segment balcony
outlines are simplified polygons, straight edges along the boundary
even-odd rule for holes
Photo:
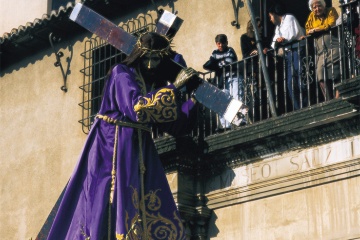
[[[266,66],[265,73],[259,63],[259,56],[251,56],[223,68],[222,73],[208,72],[201,73],[202,79],[218,86],[224,86],[224,79],[231,76],[240,80],[239,88],[240,98],[249,108],[249,112],[246,117],[247,123],[241,126],[232,125],[220,131],[221,127],[218,114],[201,106],[198,113],[198,121],[192,133],[181,138],[172,138],[155,130],[154,137],[160,154],[164,160],[164,164],[167,170],[183,168],[187,171],[197,171],[204,175],[218,170],[220,166],[227,167],[271,155],[283,150],[309,146],[334,141],[358,132],[359,123],[360,67],[359,15],[356,11],[360,1],[352,1],[341,6],[343,16],[335,27],[326,32],[313,36],[309,36],[302,40],[277,47],[265,55]],[[290,74],[293,76],[299,75],[299,82],[295,76],[289,81],[286,77]],[[324,45],[332,47],[327,51],[320,50]],[[296,54],[300,56],[298,61],[293,61]],[[292,63],[287,69],[287,61]],[[175,157],[179,161],[173,161]],[[323,80],[319,77],[324,76]]]

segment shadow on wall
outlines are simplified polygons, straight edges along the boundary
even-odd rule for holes
[[[152,1],[154,5],[158,10],[162,8],[163,7],[168,7],[172,10],[167,10],[173,13],[176,13],[175,4],[176,1],[177,3],[177,0],[161,0],[159,1]]]
[[[55,204],[42,227],[35,240],[46,240],[53,222],[64,194],[67,185],[66,185],[63,190]]]
[[[216,221],[218,218],[214,211],[212,211],[210,219],[209,218],[208,231],[207,235],[208,239],[209,239],[217,237],[217,236],[219,232],[219,230],[216,225]]]
[[[236,176],[236,174],[233,169],[229,167],[224,167],[226,168],[222,169],[221,173],[216,175],[213,175],[206,180],[205,185],[205,194],[209,193],[213,191],[219,190],[232,186],[232,183],[234,179]]]

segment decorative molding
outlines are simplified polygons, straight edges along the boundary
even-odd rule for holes
[[[285,193],[344,179],[360,176],[360,135],[343,140],[322,145],[318,147],[284,153],[279,153],[279,155],[250,163],[248,163],[233,169],[226,169],[220,174],[207,179],[204,185],[208,188],[205,190],[208,201],[207,205],[210,209],[214,209],[257,199]]]
[[[241,187],[231,187],[212,192],[205,195],[208,199],[208,207],[213,210],[215,209],[229,206],[272,196],[286,193],[320,185],[332,182],[360,176],[360,168],[359,159],[357,159],[347,163],[340,163],[333,166],[316,169],[307,172],[295,174],[290,177],[284,177],[280,179],[273,180]]]
[[[155,141],[158,150],[163,163],[164,167],[167,172],[176,171],[183,172],[190,175],[198,174],[204,176],[211,176],[220,172],[227,168],[235,168],[240,165],[253,162],[259,159],[264,159],[283,152],[299,149],[309,148],[336,141],[353,136],[360,135],[360,119],[357,111],[354,105],[342,100],[333,100],[328,103],[287,114],[284,116],[273,118],[254,124],[246,126],[220,134],[216,134],[208,137],[202,140],[190,137],[175,138],[169,137]]]
[[[360,81],[360,77],[354,77],[356,78],[349,79],[340,83],[336,85],[335,86],[336,89],[339,90],[340,95],[342,98],[354,103],[355,104],[360,105]]]

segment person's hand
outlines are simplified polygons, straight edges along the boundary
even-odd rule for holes
[[[264,48],[263,51],[264,54],[268,54],[267,53],[269,49],[268,48]]]
[[[284,37],[280,37],[275,40],[280,43],[281,43],[285,41],[285,38]]]
[[[257,50],[253,50],[250,54],[250,56],[257,55],[258,53],[258,51]]]
[[[188,81],[185,86],[186,86],[186,89],[187,93],[191,95],[198,87],[202,82],[202,79],[198,77],[191,77]]]
[[[319,28],[314,28],[312,29],[311,29],[307,32],[310,34],[312,34],[320,30]]]
[[[184,70],[183,68],[177,76],[174,83],[173,83],[176,88],[179,89],[186,85],[190,78],[191,79],[193,77],[198,75],[197,71],[196,71],[192,68],[185,68]]]
[[[298,39],[301,40],[302,40],[306,38],[306,36],[302,36]]]

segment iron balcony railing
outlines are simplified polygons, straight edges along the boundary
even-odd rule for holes
[[[268,52],[265,57],[267,70],[270,77],[270,87],[266,87],[263,72],[257,55],[248,57],[224,67],[221,72],[205,72],[200,74],[201,78],[223,89],[229,78],[238,79],[239,99],[249,106],[246,124],[252,124],[273,117],[269,106],[269,101],[273,101],[278,116],[322,103],[339,97],[335,86],[346,80],[360,76],[360,64],[359,15],[357,11],[359,7],[359,0],[342,5],[342,17],[338,21],[338,25],[325,32],[321,32],[316,35],[306,37],[302,40],[279,46]],[[200,134],[204,137],[217,133],[220,128],[224,131],[230,131],[240,127],[233,125],[228,128],[223,129],[219,121],[220,116],[208,109],[201,108],[199,122],[193,133],[195,136]],[[270,99],[269,89],[273,93],[274,99]],[[155,134],[155,138],[163,135]]]
[[[239,80],[238,86],[240,94],[239,98],[249,107],[249,112],[246,118],[246,126],[274,117],[270,106],[275,106],[275,114],[280,117],[285,114],[332,100],[336,97],[336,86],[346,80],[360,76],[360,63],[359,18],[360,0],[342,3],[340,17],[337,26],[326,32],[306,38],[300,41],[277,47],[265,54],[266,68],[270,81],[265,81],[263,71],[259,62],[259,56],[248,57],[225,67],[219,72],[206,72],[200,73],[200,78],[224,89],[225,81],[230,77]],[[105,76],[109,68],[115,63],[123,61],[124,55],[100,39],[95,38],[86,42],[84,54],[84,67],[81,71],[84,75],[84,84],[80,88],[84,91],[83,100],[79,105],[83,108],[83,116],[79,122],[83,125],[83,132],[88,133],[100,104]],[[203,138],[217,133],[221,126],[218,114],[204,107],[200,107],[196,125],[191,135],[195,137]],[[144,30],[151,31],[154,27],[153,20],[143,17],[143,24],[133,24],[131,28],[125,28],[129,32],[135,33]],[[159,138],[166,136],[153,127],[153,138]],[[232,126],[228,129],[223,131],[230,131],[241,126]],[[298,61],[294,61],[295,56],[299,56]],[[289,75],[293,77],[288,81]]]

